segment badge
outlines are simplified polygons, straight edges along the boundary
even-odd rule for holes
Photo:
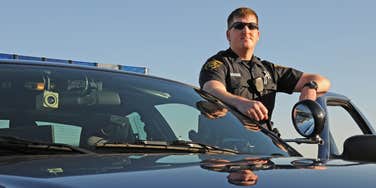
[[[260,77],[259,77],[254,80],[254,84],[256,88],[256,89],[260,94],[264,89],[263,79]]]
[[[268,71],[263,71],[264,77],[264,85],[267,85],[268,80],[272,79],[271,78],[271,77]]]
[[[220,61],[216,60],[212,60],[208,62],[207,62],[205,66],[205,69],[208,70],[214,70],[220,67],[223,63]]]

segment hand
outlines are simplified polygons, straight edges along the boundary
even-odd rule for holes
[[[268,110],[260,101],[244,99],[240,101],[239,102],[236,106],[239,111],[245,115],[250,117],[258,121],[265,120],[269,119],[268,118]]]
[[[317,98],[317,91],[315,89],[307,88],[309,87],[304,87],[301,91],[300,97],[299,99],[300,101],[308,99],[311,100],[315,101]]]
[[[236,185],[248,186],[255,185],[257,182],[258,178],[259,177],[250,170],[239,170],[241,171],[231,172],[227,177],[229,182]]]

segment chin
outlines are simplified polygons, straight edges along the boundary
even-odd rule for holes
[[[243,44],[241,48],[244,49],[254,49],[254,45],[252,44]]]

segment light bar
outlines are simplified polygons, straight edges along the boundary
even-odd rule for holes
[[[110,64],[106,64],[91,62],[67,60],[42,57],[27,56],[14,54],[10,54],[0,53],[0,59],[13,59],[24,60],[39,61],[49,63],[47,62],[60,63],[73,64],[86,66],[97,67],[103,68],[120,70],[130,72],[140,73],[144,74],[148,74],[148,69],[145,67],[139,67],[122,65]]]

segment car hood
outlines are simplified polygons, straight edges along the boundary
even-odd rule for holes
[[[324,161],[317,161],[312,159],[298,158],[275,158],[247,155],[212,155],[194,154],[184,155],[180,154],[170,155],[163,154],[133,155],[117,154],[119,155],[86,155],[64,156],[38,156],[0,157],[0,187],[103,187],[191,187],[227,187],[249,183],[249,179],[243,179],[249,175],[253,176],[252,184],[261,187],[279,186],[286,187],[327,187],[331,186],[348,187],[375,187],[376,165],[371,163],[362,163],[338,160]]]

